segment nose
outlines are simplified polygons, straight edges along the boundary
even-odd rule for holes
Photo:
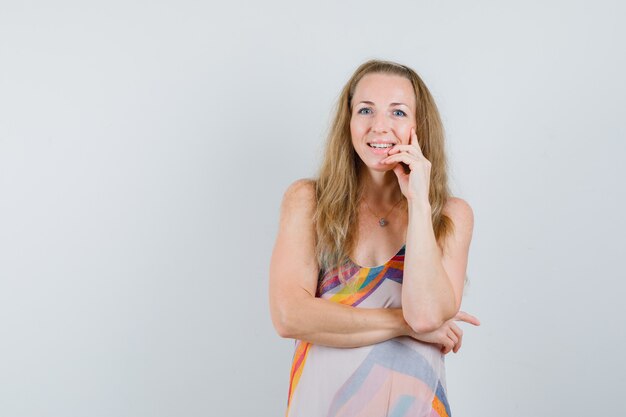
[[[372,132],[377,133],[388,133],[389,129],[387,116],[383,112],[379,112],[374,115],[372,122],[371,128]]]

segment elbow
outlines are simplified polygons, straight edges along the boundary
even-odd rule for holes
[[[272,322],[276,332],[281,338],[299,339],[303,336],[306,326],[310,321],[306,319],[312,315],[308,307],[314,298],[307,293],[306,295],[291,295],[289,296],[276,294],[270,297],[270,310]]]
[[[276,333],[282,338],[293,338],[292,335],[288,329],[284,327],[275,326]]]
[[[280,306],[276,308],[276,310],[272,316],[272,320],[274,328],[277,334],[282,338],[295,338],[294,326],[291,320],[290,321],[291,315],[288,309],[283,306]]]
[[[274,322],[274,327],[277,334],[282,338],[293,338],[293,333],[288,324],[283,321],[277,321],[279,322]]]
[[[418,334],[422,334],[429,333],[439,328],[444,322],[439,320],[433,319],[429,319],[422,316],[417,318],[407,317],[405,314],[405,320],[410,327],[414,332]]]
[[[418,311],[413,311],[413,312],[403,309],[404,319],[414,332],[421,334],[428,333],[436,330],[441,327],[444,323],[452,318],[456,315],[456,311]]]

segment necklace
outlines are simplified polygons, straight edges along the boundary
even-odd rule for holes
[[[388,222],[386,218],[397,205],[402,201],[402,196],[394,205],[385,216],[381,217],[380,217],[378,222],[381,227],[387,226]],[[365,201],[366,206],[373,215],[378,218],[380,216],[378,216],[373,212],[369,206],[369,204]]]

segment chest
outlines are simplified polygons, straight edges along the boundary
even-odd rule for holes
[[[390,260],[393,256],[397,254],[406,241],[406,233],[408,220],[406,214],[401,212],[392,217],[387,218],[387,224],[380,227],[379,220],[370,213],[364,212],[360,212],[358,216],[357,227],[357,235],[356,244],[350,256],[351,260],[357,265],[363,267],[372,267],[379,266]]]

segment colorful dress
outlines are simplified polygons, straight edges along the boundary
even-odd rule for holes
[[[296,340],[291,372],[286,415],[290,417],[402,417],[450,417],[451,413],[446,394],[445,370],[444,357],[437,346],[403,336],[375,344],[356,348],[334,348]],[[343,285],[338,278],[336,269],[320,273],[317,293],[318,297],[359,308],[400,308],[405,248],[404,244],[392,259],[377,267],[362,267],[349,260],[347,285]]]

